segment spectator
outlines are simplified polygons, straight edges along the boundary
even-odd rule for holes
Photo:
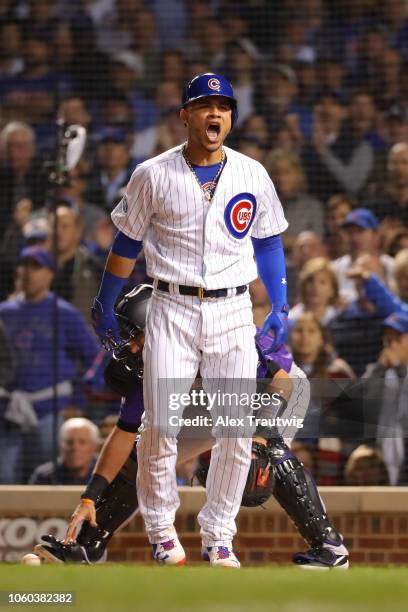
[[[361,445],[354,450],[348,459],[344,469],[344,474],[345,484],[353,486],[379,486],[390,485],[386,467],[382,454],[379,450],[365,445]]]
[[[345,194],[339,194],[331,197],[327,202],[325,223],[327,236],[325,242],[330,259],[336,259],[347,254],[348,248],[347,239],[342,228],[345,219],[354,207],[354,200]]]
[[[306,262],[316,257],[323,257],[326,255],[324,246],[320,238],[314,232],[308,231],[304,231],[299,234],[293,245],[292,255],[287,264],[288,298],[290,304],[296,303],[298,292],[298,280],[299,274]]]
[[[320,97],[314,109],[313,126],[311,141],[305,148],[303,154],[307,175],[312,193],[323,200],[327,200],[330,196],[340,192],[345,192],[352,195],[358,194],[365,186],[373,168],[374,160],[374,153],[371,144],[358,134],[354,125],[345,120],[346,110],[342,99],[335,92],[324,92]]]
[[[294,322],[306,312],[312,312],[316,318],[323,326],[327,326],[332,319],[336,316],[339,311],[339,290],[337,277],[330,265],[329,260],[320,257],[309,260],[303,267],[299,275],[300,285],[300,301],[290,310],[289,319]]]
[[[323,207],[321,203],[307,193],[306,179],[299,158],[294,154],[275,150],[265,159],[265,166],[273,181],[285,212],[285,216],[289,223],[289,232],[285,232],[283,239],[286,250],[290,253],[297,235],[304,231],[311,231],[321,238],[323,237]]]
[[[82,126],[89,130],[92,119],[88,106],[85,100],[76,94],[72,94],[65,97],[60,104],[58,110],[58,118],[63,119],[68,124],[74,124]]]
[[[385,136],[387,144],[391,147],[399,143],[403,143],[408,144],[408,113],[406,109],[399,104],[395,104],[386,111],[384,118],[385,118]]]
[[[0,145],[2,153],[2,163],[0,167],[0,240],[3,235],[8,223],[12,217],[15,205],[23,198],[29,198],[33,203],[33,208],[38,208],[43,205],[47,182],[36,154],[35,138],[33,130],[25,123],[17,121],[12,121],[3,128],[0,138]]]
[[[180,120],[179,111],[180,113],[179,106],[163,111],[162,116],[157,128],[155,148],[152,154],[157,155],[171,148],[181,144],[185,141],[186,137],[185,127]]]
[[[0,245],[0,266],[2,271],[0,287],[0,300],[5,299],[11,293],[14,282],[14,275],[18,256],[22,249],[26,241],[24,230],[29,220],[33,205],[29,198],[22,198],[16,205],[13,211],[12,218],[4,233],[2,241]]]
[[[376,151],[382,148],[384,144],[377,130],[377,111],[373,95],[364,90],[357,90],[350,96],[349,107],[349,119],[351,128],[357,137],[364,139],[371,143],[372,147]]]
[[[401,228],[395,230],[388,238],[385,244],[385,252],[390,256],[395,258],[398,253],[402,250],[408,249],[408,228]]]
[[[382,20],[386,23],[388,31],[390,35],[393,46],[403,55],[405,59],[408,58],[408,21],[406,7],[404,0],[391,0],[382,6]]]
[[[298,86],[295,72],[291,67],[285,64],[272,64],[265,68],[262,80],[259,99],[257,104],[258,110],[267,120],[269,130],[273,132],[277,131],[281,126],[288,114],[292,112],[294,102],[298,92]]]
[[[377,310],[374,304],[368,299],[359,282],[356,283],[357,298],[349,303],[345,307],[329,324],[329,328],[337,353],[348,362],[358,377],[362,375],[368,363],[375,359],[381,350],[383,317]],[[378,268],[378,258],[370,262],[370,256],[365,255],[357,259],[356,263],[373,268]]]
[[[353,372],[349,365],[342,359],[338,358],[336,354],[328,332],[318,320],[312,312],[307,312],[298,317],[292,328],[290,336],[290,343],[295,363],[305,372],[309,379],[314,378],[354,378]]]
[[[126,186],[132,173],[133,167],[131,160],[129,148],[129,140],[127,134],[119,128],[108,127],[100,134],[97,150],[98,165],[90,181],[87,195],[89,200],[100,206],[109,213],[113,208],[117,193],[122,187]]]
[[[187,7],[185,3],[179,0],[153,0],[152,6],[157,24],[158,36],[162,47],[166,49],[172,48],[184,38],[187,27]]]
[[[75,91],[88,102],[102,99],[106,93],[106,89],[110,86],[109,71],[109,63],[108,56],[97,48],[95,32],[91,19],[80,13],[74,16],[71,23],[71,29],[75,53],[71,65],[71,72],[75,87]]]
[[[94,243],[96,240],[97,225],[99,221],[106,218],[107,214],[98,206],[87,201],[86,194],[88,183],[88,163],[82,158],[75,167],[69,173],[69,184],[61,189],[62,202],[65,201],[68,206],[77,210],[83,226],[83,230],[81,236],[81,240],[86,243]]]
[[[52,286],[53,290],[61,297],[75,306],[87,322],[91,323],[90,305],[98,290],[102,269],[99,261],[81,242],[84,227],[80,210],[70,207],[68,201],[57,202],[56,212],[57,220],[57,269]],[[54,227],[54,217],[50,222],[51,227]]]
[[[344,82],[346,70],[344,65],[336,55],[326,53],[318,58],[316,62],[317,80],[320,86],[320,91],[324,92],[331,91],[340,97],[344,95]]]
[[[408,227],[408,143],[401,142],[392,146],[388,154],[387,171],[385,179],[385,184],[379,183],[371,189],[372,193],[365,198],[365,206],[371,210],[378,218],[381,222],[385,219],[395,219],[403,222],[406,227]]]
[[[142,67],[141,72],[140,87],[149,98],[160,80],[160,47],[157,32],[156,20],[154,12],[145,7],[138,11],[134,22],[133,37],[133,47],[136,52]]]
[[[6,482],[20,482],[20,465],[24,449],[30,453],[26,458],[23,471],[27,477],[37,463],[50,460],[52,451],[53,411],[52,364],[53,358],[52,323],[53,319],[54,297],[50,290],[55,266],[49,253],[40,247],[27,247],[21,252],[20,262],[22,277],[21,284],[22,296],[0,305],[0,319],[4,325],[8,339],[16,355],[16,375],[7,388],[10,395],[7,403],[4,399],[0,402],[3,426],[6,419],[19,427],[14,437],[5,437],[2,447],[2,463],[7,471]],[[90,366],[98,350],[96,340],[77,310],[60,298],[57,303],[58,310],[57,349],[57,364],[58,421],[61,421],[62,410],[67,406],[80,400],[74,389],[78,368],[84,370]]]
[[[17,75],[22,72],[23,68],[22,50],[21,29],[20,24],[16,21],[10,20],[0,21],[0,79]]]
[[[198,34],[198,38],[200,45],[200,56],[207,59],[206,60],[212,68],[212,72],[224,72],[226,61],[226,37],[223,25],[217,18],[211,17],[207,17],[201,24]]]
[[[178,127],[174,121],[174,112],[180,110],[180,105],[181,93],[179,87],[173,82],[163,82],[156,88],[154,104],[154,111],[156,118],[156,123],[145,128],[135,134],[131,152],[132,156],[137,164],[153,156],[160,138],[160,121],[169,117],[172,124],[170,131],[174,134],[178,134],[185,129],[178,116]],[[180,143],[179,140],[175,145]]]
[[[138,12],[142,9],[144,4],[143,0],[115,0],[114,15],[110,14],[108,19],[95,21],[95,17],[91,15],[97,32],[97,47],[104,53],[111,55],[130,49],[134,41],[134,33],[133,28]]]
[[[266,120],[264,116],[260,114],[254,114],[248,117],[241,127],[240,134],[240,138],[255,138],[266,149],[268,148],[270,139],[269,130]]]
[[[349,274],[360,287],[363,294],[374,306],[377,312],[383,316],[387,316],[397,311],[408,312],[408,249],[403,249],[397,256],[395,260],[394,273],[394,277],[392,280],[392,287],[396,290],[396,295],[384,285],[376,274],[368,267],[364,261],[358,260],[351,270]]]
[[[161,59],[161,75],[162,81],[175,83],[179,89],[182,89],[186,80],[186,61],[182,52],[176,49],[169,49],[162,54]]]
[[[2,97],[2,104],[6,106],[11,107],[29,122],[36,124],[37,136],[41,137],[54,110],[54,95],[66,95],[72,86],[68,76],[55,73],[51,66],[51,47],[46,37],[30,29],[25,35],[25,40],[23,48],[24,69],[21,73],[3,80],[0,84],[0,93]]]
[[[266,150],[261,142],[257,138],[253,137],[245,136],[241,136],[237,142],[236,149],[241,153],[250,157],[263,164],[265,159]]]
[[[408,357],[408,314],[400,313],[393,313],[384,321],[383,348],[376,362],[368,366],[363,376],[364,382],[369,384],[366,402],[368,401],[367,410],[372,424],[377,424],[377,443],[382,450],[387,467],[391,485],[399,484],[400,474],[405,458],[405,440],[408,423],[408,379],[407,375]]]
[[[98,427],[88,419],[79,417],[66,420],[61,427],[59,433],[59,455],[56,466],[50,461],[36,467],[29,479],[28,484],[35,485],[87,485],[96,463],[97,453],[100,442]]]
[[[391,282],[393,267],[393,259],[386,254],[380,254],[379,249],[378,221],[371,211],[365,208],[357,208],[348,214],[345,219],[342,226],[347,237],[348,247],[348,254],[344,255],[333,262],[333,266],[338,276],[341,297],[349,303],[357,299],[358,295],[354,281],[347,275],[357,258],[362,255],[366,254],[371,256],[371,261],[370,265],[376,267],[388,286]]]
[[[122,94],[114,92],[104,100],[102,108],[102,125],[112,126],[120,129],[127,133],[133,133],[135,128],[133,108],[132,105],[126,96]]]
[[[255,68],[259,58],[259,54],[256,48],[250,40],[245,38],[241,38],[229,44],[228,48],[227,61],[235,96],[238,102],[239,114],[237,126],[239,126],[250,116],[254,113],[255,75]]]
[[[348,416],[343,407],[343,403],[340,404],[341,411],[337,405],[340,401],[340,386],[335,382],[331,383],[330,380],[347,379],[354,379],[354,374],[349,365],[343,360],[337,357],[327,331],[310,311],[299,317],[292,328],[290,335],[290,344],[295,362],[301,367],[311,382],[311,399],[300,435],[302,439],[307,438],[317,440],[323,435],[339,438],[341,420]],[[342,455],[338,452],[336,464],[330,463],[331,484],[339,484],[341,477]],[[319,478],[325,480],[326,474],[319,468]]]

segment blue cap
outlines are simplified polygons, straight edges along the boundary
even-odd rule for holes
[[[226,98],[230,101],[232,112],[232,126],[235,124],[238,117],[237,101],[234,95],[233,89],[229,81],[223,75],[212,73],[205,73],[196,76],[187,84],[183,91],[181,108],[184,108],[191,102],[200,98],[217,95]]]
[[[357,208],[349,213],[346,217],[342,225],[344,227],[351,225],[355,225],[363,229],[369,229],[376,230],[379,224],[378,220],[374,214],[370,210],[366,208]]]
[[[408,333],[408,313],[402,312],[395,312],[386,318],[383,324],[385,327],[389,327],[402,334]]]
[[[52,270],[55,270],[55,266],[54,261],[51,255],[47,250],[42,247],[38,246],[29,246],[22,249],[19,258],[19,263],[29,260],[32,260],[38,263],[41,267],[46,267]]]

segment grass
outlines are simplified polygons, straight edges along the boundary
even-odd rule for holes
[[[203,567],[164,568],[147,566],[108,564],[101,566],[57,566],[25,567],[5,564],[0,566],[0,590],[26,592],[74,591],[76,599],[75,604],[71,606],[36,605],[28,607],[32,609],[113,612],[131,611],[155,612],[266,612],[278,610],[282,612],[343,612],[347,610],[359,612],[373,611],[400,612],[408,610],[408,584],[406,568],[375,568],[365,567],[353,568],[348,571],[311,572],[292,567],[280,567],[244,568],[240,570]],[[0,610],[27,609],[28,605],[22,606],[0,605]]]

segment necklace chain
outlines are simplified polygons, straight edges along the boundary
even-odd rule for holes
[[[217,184],[218,180],[223,169],[224,164],[225,160],[225,153],[222,147],[222,154],[218,169],[216,174],[212,182],[212,186],[208,189],[204,189],[202,184],[196,172],[187,156],[186,151],[186,143],[182,149],[182,153],[185,161],[195,178],[200,188],[203,193],[205,198],[209,201],[211,201],[213,197]]]

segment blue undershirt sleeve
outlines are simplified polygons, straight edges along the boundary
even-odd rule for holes
[[[266,290],[274,312],[287,304],[287,295],[286,268],[284,250],[280,234],[270,237],[259,239],[251,237],[259,275],[266,289]]]

